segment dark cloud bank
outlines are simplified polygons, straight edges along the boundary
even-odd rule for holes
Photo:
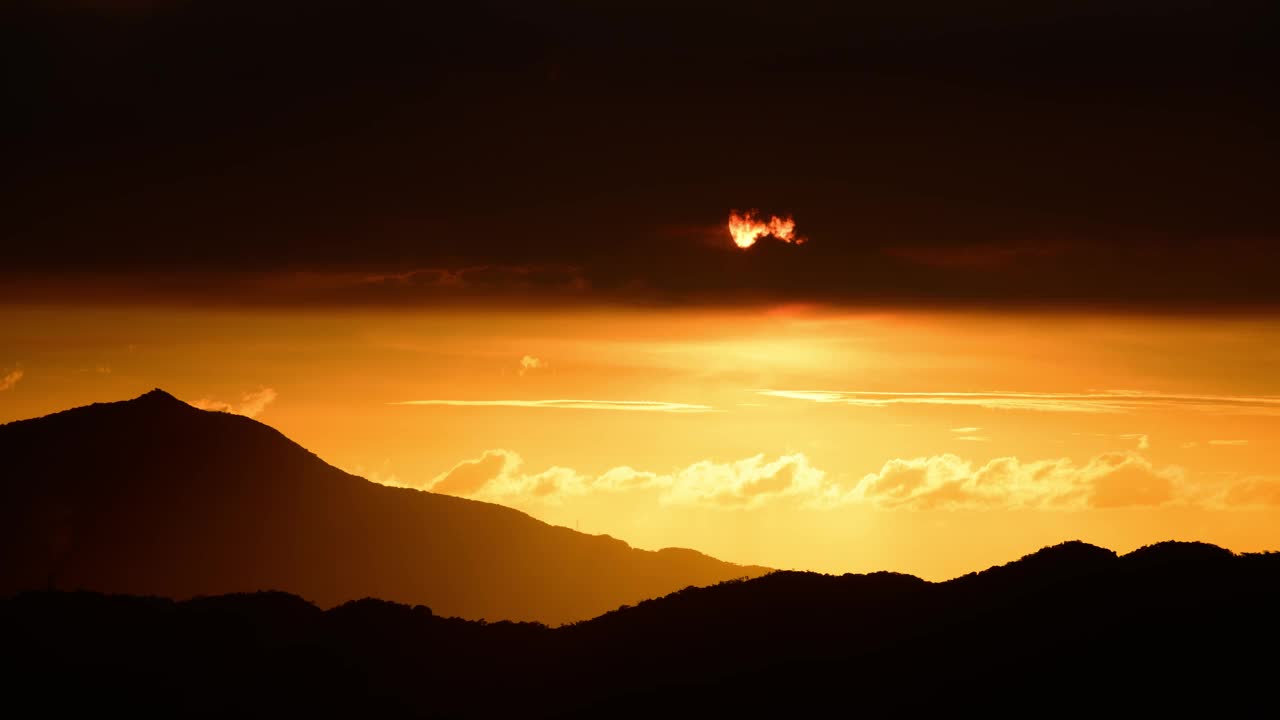
[[[776,301],[1137,307],[1178,309],[1274,307],[1279,299],[1274,167],[1279,166],[1277,95],[1265,69],[1277,62],[1275,3],[1110,2],[704,3],[480,3],[164,1],[147,2],[19,2],[0,10],[6,116],[1,300],[9,301],[134,296],[156,300],[395,304],[451,300],[650,303]],[[723,224],[731,207],[794,214],[803,247],[765,240],[745,253],[733,247]]]

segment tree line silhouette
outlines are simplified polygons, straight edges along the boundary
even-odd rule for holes
[[[1272,706],[1280,592],[1280,553],[1238,555],[1203,543],[1160,543],[1124,555],[1076,541],[1046,548],[1008,564],[936,584],[897,573],[834,576],[790,571],[680,591],[557,628],[531,623],[469,621],[438,616],[427,608],[367,598],[324,610],[290,593],[268,592],[200,597],[181,602],[153,597],[50,591],[22,592],[0,601],[0,628],[12,666],[6,677],[11,702],[34,708],[192,717],[343,715],[369,717],[633,717],[747,714],[982,712],[1001,714],[1189,710],[1254,714]]]

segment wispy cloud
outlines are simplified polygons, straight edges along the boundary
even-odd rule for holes
[[[1208,444],[1212,446],[1244,446],[1249,444],[1249,440],[1237,439],[1233,439],[1229,440],[1209,440]]]
[[[1219,495],[1213,499],[1213,503],[1221,507],[1280,507],[1280,477],[1249,476],[1240,478],[1233,478]]]
[[[990,441],[990,436],[968,435],[955,437],[955,440],[973,442],[986,442]]]
[[[894,392],[766,389],[757,391],[760,395],[828,404],[840,404],[861,407],[882,407],[898,405],[921,405],[978,407],[987,409],[1087,413],[1128,413],[1144,409],[1184,409],[1214,414],[1223,414],[1280,416],[1280,397],[1173,394],[1141,391],[1118,390],[1078,393],[978,392]]]
[[[1150,440],[1147,434],[1138,433],[1120,434],[1119,439],[1133,440],[1137,440],[1137,449],[1144,450],[1150,448]]]
[[[354,475],[362,477],[378,484],[394,487],[405,487],[412,488],[413,486],[401,479],[398,474],[389,470],[390,460],[384,460],[381,467],[368,468],[359,464],[352,467],[342,467],[344,471]]]
[[[950,431],[954,433],[966,434],[970,434],[975,433],[981,430],[981,427],[960,427],[958,428],[952,428]]]
[[[258,415],[277,398],[277,392],[271,388],[262,388],[258,390],[243,393],[238,404],[234,404],[206,397],[190,403],[194,407],[205,410],[227,412],[252,418]]]
[[[104,375],[112,373],[112,369],[110,366],[99,364],[100,365],[81,367],[79,370],[80,373],[91,373]]]
[[[24,376],[24,371],[20,369],[14,369],[0,377],[0,391],[4,391],[12,389]]]
[[[1072,244],[1059,241],[1039,240],[1035,242],[978,243],[959,245],[913,245],[889,247],[882,250],[885,254],[921,265],[957,270],[1001,270],[1026,263],[1055,258],[1075,249]]]
[[[595,400],[573,399],[547,399],[545,400],[411,400],[388,403],[394,405],[433,406],[494,407],[548,408],[645,412],[696,413],[716,412],[715,408],[707,405],[643,400]]]
[[[546,363],[538,357],[528,355],[524,355],[521,359],[518,371],[518,375],[522,377],[532,370],[541,369],[546,367]]]

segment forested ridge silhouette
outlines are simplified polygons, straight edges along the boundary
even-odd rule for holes
[[[1166,542],[1125,554],[1069,541],[1013,562],[937,584],[894,572],[839,576],[779,571],[758,578],[687,589],[557,628],[531,623],[469,621],[438,616],[428,608],[365,598],[325,610],[291,594],[267,592],[176,600],[83,592],[33,591],[0,600],[0,627],[10,657],[20,660],[7,678],[14,698],[57,708],[174,716],[289,715],[412,717],[632,717],[743,714],[970,712],[1034,714],[1178,711],[1263,712],[1274,703],[1274,649],[1280,637],[1280,553],[1238,555],[1203,543]]]

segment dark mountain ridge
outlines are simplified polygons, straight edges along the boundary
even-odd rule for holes
[[[6,458],[0,489],[0,594],[49,587],[181,598],[262,590],[288,590],[326,607],[368,596],[412,604],[428,604],[443,614],[472,618],[537,620],[551,625],[589,618],[607,610],[689,586],[760,574],[767,569],[728,564],[690,550],[641,551],[611,537],[588,535],[546,524],[510,508],[443,495],[378,485],[339,470],[266,425],[238,415],[198,410],[157,389],[130,401],[101,403],[0,426],[0,457]]]
[[[87,593],[28,592],[0,601],[0,630],[12,655],[27,660],[10,679],[20,696],[64,693],[65,697],[94,698],[94,710],[118,709],[144,715],[303,714],[402,717],[625,717],[841,713],[908,714],[975,711],[1005,715],[1128,712],[1201,712],[1257,714],[1272,706],[1274,665],[1266,654],[1280,638],[1280,553],[1238,555],[1200,543],[1161,543],[1123,555],[1074,541],[1041,550],[1017,561],[938,584],[895,573],[835,576],[788,571],[680,591],[557,628],[527,623],[488,623],[440,617],[427,608],[364,598],[325,611],[288,593],[262,593],[175,600]]]

